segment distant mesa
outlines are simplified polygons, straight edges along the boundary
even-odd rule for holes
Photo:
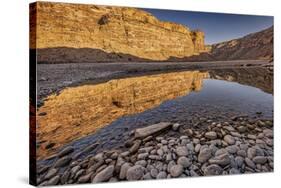
[[[247,59],[269,59],[273,56],[272,52],[273,44],[273,27],[261,32],[249,35],[243,38],[208,46],[204,42],[205,35],[203,31],[197,30],[192,31],[187,27],[183,25],[175,23],[161,21],[148,12],[135,8],[104,6],[77,4],[38,2],[31,5],[30,9],[34,19],[30,19],[31,46],[31,50],[37,49],[38,58],[37,59],[39,63],[64,63],[87,62],[104,62],[127,61],[193,61]]]

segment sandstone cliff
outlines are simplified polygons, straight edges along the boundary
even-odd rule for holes
[[[159,20],[151,14],[139,9],[134,8],[116,7],[75,4],[38,2],[35,4],[31,5],[31,13],[35,18],[31,23],[31,33],[36,33],[37,40],[31,40],[31,49],[38,48],[38,62],[59,62],[63,61],[68,62],[80,60],[86,62],[98,61],[135,60],[147,59],[148,60],[168,60],[171,56],[181,58],[197,54],[205,50],[204,39],[204,33],[200,31],[192,31],[184,25],[168,22],[164,22]]]
[[[227,60],[250,59],[265,59],[269,60],[273,58],[273,26],[269,28],[259,32],[253,33],[241,38],[228,41],[212,45],[210,54],[217,60]]]

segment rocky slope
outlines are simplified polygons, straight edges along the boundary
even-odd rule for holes
[[[192,31],[183,25],[169,22],[164,22],[159,20],[151,14],[139,9],[131,8],[102,6],[75,4],[38,2],[35,4],[31,5],[31,13],[36,19],[31,19],[31,33],[36,33],[37,37],[36,41],[31,39],[31,49],[38,48],[38,61],[50,63],[59,62],[70,62],[79,60],[84,62],[122,60],[135,60],[134,56],[138,60],[144,59],[153,60],[166,60],[171,56],[180,58],[197,54],[205,50],[204,39],[204,33],[200,31]],[[89,51],[89,49],[95,49],[96,51]],[[126,57],[128,55],[133,57]],[[35,28],[35,22],[37,23]]]
[[[212,45],[211,48],[212,48],[210,54],[217,60],[227,60],[250,59],[266,59],[268,60],[273,58],[273,26],[269,28],[259,32],[253,33],[241,38],[228,41]]]

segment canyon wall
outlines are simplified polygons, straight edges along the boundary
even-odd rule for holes
[[[95,61],[130,60],[160,60],[166,60],[170,57],[185,57],[193,55],[205,50],[204,39],[204,33],[200,31],[192,31],[184,25],[168,22],[161,21],[149,13],[140,9],[123,7],[101,6],[76,4],[37,2],[31,6],[31,13],[38,18],[31,23],[31,31],[36,31],[37,40],[30,43],[32,49],[38,49],[38,61],[43,62],[78,61],[77,60],[89,62]]]
[[[119,118],[126,115],[138,113],[156,107],[166,100],[174,99],[179,96],[183,96],[193,91],[198,91],[202,89],[203,79],[209,75],[198,71],[187,71],[189,72],[168,73],[155,75],[113,80],[107,82],[102,84],[94,85],[87,85],[71,88],[64,89],[59,95],[52,95],[48,97],[43,106],[39,108],[37,116],[38,123],[37,134],[38,145],[37,156],[41,158],[49,155],[61,146],[71,141],[93,133],[97,130],[109,124]]]

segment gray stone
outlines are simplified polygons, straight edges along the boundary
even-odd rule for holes
[[[47,184],[48,185],[57,185],[60,179],[60,176],[58,175],[56,176],[55,176],[48,181]]]
[[[210,159],[212,155],[212,151],[208,148],[204,148],[202,149],[201,149],[199,154],[198,157],[198,161],[202,163],[203,163]]]
[[[99,146],[99,143],[96,143],[92,144],[86,147],[82,152],[83,153],[87,153],[93,151],[95,149],[96,149],[97,146]]]
[[[79,177],[85,173],[85,169],[81,169],[75,174],[74,179],[78,179]]]
[[[138,154],[137,158],[138,160],[142,160],[146,159],[149,155],[148,153],[142,153]]]
[[[248,145],[246,144],[240,144],[239,146],[241,150],[247,151],[248,149]]]
[[[161,160],[161,157],[157,155],[149,155],[148,158],[152,160]]]
[[[178,177],[182,174],[183,170],[183,166],[181,165],[173,165],[170,170],[170,173],[172,177]]]
[[[221,166],[225,166],[229,164],[230,164],[230,158],[228,153],[223,154],[218,156],[216,156],[208,161],[210,162],[208,163],[213,164],[217,164]]]
[[[200,151],[201,145],[202,144],[196,144],[195,148],[195,152],[198,153]]]
[[[232,146],[229,146],[225,148],[228,152],[228,153],[233,154],[235,154],[239,149],[239,147],[235,145],[230,145]]]
[[[140,166],[146,167],[147,163],[147,161],[145,160],[142,160],[138,161],[134,164],[137,165],[142,165]]]
[[[150,170],[151,177],[156,178],[158,174],[158,170],[154,168]]]
[[[194,170],[190,170],[190,176],[193,177],[198,177],[199,176]]]
[[[171,123],[167,122],[163,122],[156,124],[152,125],[142,128],[136,129],[135,132],[135,138],[144,138],[151,135],[163,130],[166,129],[171,126]]]
[[[90,181],[92,174],[93,173],[88,173],[90,174],[87,174],[83,176],[79,177],[78,182],[81,183],[86,183]]]
[[[264,156],[265,155],[264,150],[257,146],[255,146],[256,154],[256,156]]]
[[[240,174],[240,171],[239,170],[235,168],[231,168],[229,171],[229,174]]]
[[[257,164],[265,164],[267,162],[267,158],[263,156],[257,156],[253,158],[253,162]]]
[[[147,173],[143,176],[144,181],[145,180],[149,180],[152,179],[152,178],[149,172]]]
[[[73,152],[74,150],[75,149],[71,146],[69,146],[65,148],[58,153],[58,157],[60,157],[60,158]]]
[[[109,180],[113,175],[114,169],[114,167],[115,166],[111,165],[107,167],[101,171],[93,178],[92,183],[104,182]]]
[[[119,175],[119,179],[121,179],[121,180],[126,178],[127,173],[128,169],[132,166],[128,163],[124,163],[121,167]]]
[[[242,157],[246,157],[247,155],[245,151],[243,150],[239,150],[238,152],[237,150],[237,155]]]
[[[247,134],[249,135],[247,136],[250,140],[251,139],[255,140],[256,138],[256,136],[251,134]]]
[[[231,135],[227,135],[225,136],[224,137],[224,141],[230,145],[236,144],[235,143],[236,141],[235,140]]]
[[[186,144],[186,147],[188,151],[193,152],[194,152],[195,149],[193,143],[190,143]]]
[[[62,184],[66,184],[70,176],[70,172],[69,171],[65,171],[62,175],[60,179]]]
[[[188,144],[189,140],[188,139],[184,139],[180,141],[181,144],[179,145],[183,146],[187,144]]]
[[[250,159],[254,158],[256,155],[256,149],[254,148],[248,148],[247,153],[247,157]]]
[[[130,153],[134,154],[139,148],[141,144],[141,140],[138,140],[134,141],[134,143],[130,149],[129,150]]]
[[[236,129],[241,133],[243,133],[247,131],[247,127],[243,126],[240,126]]]
[[[164,154],[163,150],[161,148],[157,150],[157,154],[162,157]]]
[[[161,144],[166,145],[168,144],[168,141],[166,140],[161,140]]]
[[[71,169],[71,173],[73,177],[81,168],[79,165],[78,165],[76,166],[75,166]]]
[[[54,167],[63,167],[69,164],[72,159],[71,157],[67,156],[60,158],[55,162]]]
[[[187,156],[188,155],[188,151],[186,147],[187,146],[178,146],[176,149],[176,154],[179,156]]]
[[[212,140],[217,138],[217,136],[216,132],[212,131],[205,133],[205,137]]]
[[[208,166],[203,170],[204,174],[204,175],[208,176],[213,175],[219,175],[223,173],[223,169],[219,166],[215,164],[212,164]]]
[[[149,153],[152,149],[153,151],[153,147],[151,146],[148,147],[140,148],[138,152],[141,153]]]
[[[212,155],[216,155],[215,154],[218,149],[218,147],[212,144],[209,146],[209,150],[210,148],[212,152]]]
[[[230,132],[230,134],[234,137],[236,137],[241,138],[241,134],[240,134],[237,132]]]
[[[167,170],[169,173],[172,166],[176,165],[175,160],[174,162],[173,160],[169,162],[167,168]]]
[[[109,182],[118,182],[118,179],[115,177],[111,177],[109,180]]]
[[[249,167],[253,169],[255,169],[255,167],[256,167],[254,162],[248,158],[245,158],[245,162],[247,165]]]
[[[242,167],[242,166],[244,163],[244,158],[240,156],[236,156],[238,157],[235,157],[235,162],[238,167]]]
[[[131,181],[134,180],[139,180],[143,178],[144,174],[144,169],[143,167],[139,165],[134,165],[136,166],[130,167],[127,171],[127,175],[126,173],[127,180]]]
[[[179,129],[180,125],[179,123],[174,123],[176,124],[173,124],[172,128],[175,132],[176,131]]]
[[[49,170],[45,176],[45,179],[49,179],[53,177],[57,174],[58,170],[59,169],[53,168]]]
[[[167,177],[167,173],[165,171],[161,171],[161,173],[160,171],[156,178],[157,179],[166,179]]]
[[[177,164],[183,166],[185,168],[186,168],[192,165],[192,164],[191,160],[186,157],[182,156],[183,157],[179,157],[177,161]]]
[[[172,154],[170,153],[169,152],[166,156],[166,161],[171,161],[172,159]]]
[[[225,149],[223,148],[222,148],[218,150],[217,150],[215,154],[215,156],[218,156],[229,152]]]

